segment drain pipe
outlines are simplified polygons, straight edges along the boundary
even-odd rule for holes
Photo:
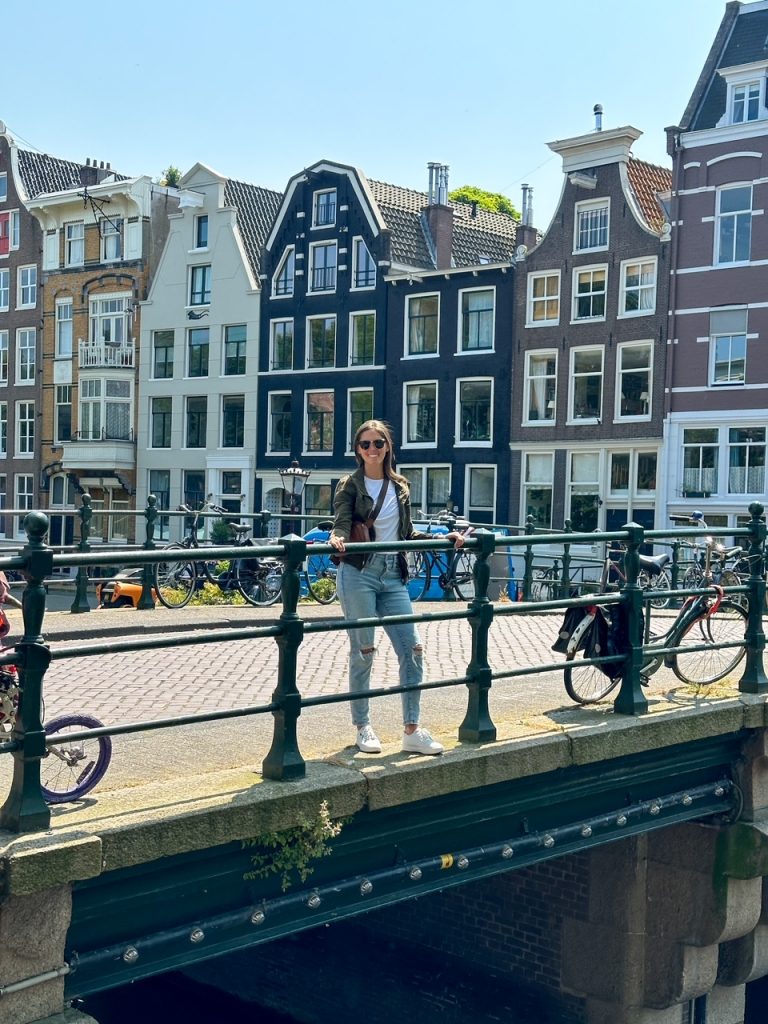
[[[71,969],[70,965],[65,962],[61,967],[15,982],[0,987],[0,998],[65,976],[70,973]]]

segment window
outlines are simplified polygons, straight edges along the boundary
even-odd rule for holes
[[[8,402],[0,402],[0,456],[7,456],[8,450]]]
[[[618,347],[617,362],[617,414],[618,418],[633,417],[649,417],[651,412],[652,343],[623,344]]]
[[[0,172],[0,202],[7,202],[7,172]]]
[[[54,438],[57,443],[67,442],[72,439],[72,385],[57,385],[55,392],[55,421]]]
[[[573,349],[571,361],[570,390],[571,405],[570,420],[595,420],[601,418],[602,396],[603,348]]]
[[[153,379],[173,379],[174,361],[174,330],[159,330],[152,333],[153,352],[152,375]]]
[[[33,384],[35,380],[36,354],[36,328],[24,328],[17,330],[16,341],[16,384]]]
[[[328,516],[333,517],[332,506],[332,490],[330,484],[308,484],[305,485],[304,494],[304,507],[305,515],[319,517]]]
[[[350,320],[351,325],[350,366],[373,365],[375,356],[375,312],[352,314]]]
[[[369,250],[362,238],[355,238],[353,242],[353,288],[373,288],[376,283],[376,267]]]
[[[335,189],[319,191],[314,193],[313,204],[313,227],[323,227],[335,225],[336,216],[337,194]]]
[[[601,199],[577,203],[575,213],[575,231],[574,250],[580,252],[607,248],[609,233],[609,200]]]
[[[9,364],[9,332],[6,330],[0,330],[0,385],[4,385],[8,383]]]
[[[559,323],[560,309],[560,271],[537,274],[528,275],[527,326]]]
[[[122,227],[123,223],[122,219],[115,219],[105,218],[100,221],[101,239],[101,259],[106,262],[111,261],[120,260],[122,256]]]
[[[129,336],[131,318],[127,308],[130,296],[124,296],[101,297],[90,301],[90,341],[94,344],[101,343],[118,347],[125,344]]]
[[[126,380],[106,379],[105,384],[106,397],[105,404],[106,439],[111,440],[130,440],[132,436],[131,393],[131,383]]]
[[[482,350],[491,350],[494,346],[494,309],[495,293],[493,289],[461,291],[460,296],[461,322],[461,352],[468,352]]]
[[[188,330],[188,377],[208,377],[209,350],[209,328],[197,328]]]
[[[37,296],[37,269],[35,265],[18,267],[17,298],[17,308],[30,308],[36,306]]]
[[[310,248],[310,288],[312,292],[333,291],[336,286],[337,256],[337,246],[335,242],[313,244]]]
[[[334,444],[334,391],[325,392],[309,392],[306,397],[307,407],[307,438],[306,449],[310,452],[332,452]]]
[[[242,501],[244,498],[242,482],[242,475],[240,471],[222,471],[221,476],[221,506],[238,517],[241,513],[242,509]]]
[[[35,402],[17,402],[15,410],[16,418],[16,456],[21,457],[34,455],[35,445]]]
[[[467,517],[471,520],[492,521],[495,504],[495,487],[496,471],[494,466],[473,466],[467,468]]]
[[[437,386],[436,382],[419,382],[405,385],[405,404],[406,440],[407,444],[436,444],[436,420]]]
[[[352,441],[357,430],[363,422],[373,418],[373,404],[374,398],[372,389],[350,389],[348,393],[348,419],[347,442],[347,451],[352,451]]]
[[[570,518],[574,532],[590,532],[598,528],[598,513],[600,504],[599,493],[599,453],[572,453],[569,487]]]
[[[211,300],[211,265],[192,266],[190,273],[190,305],[202,305],[209,304]]]
[[[610,457],[610,495],[624,498],[641,494],[645,497],[656,490],[657,452],[611,452]],[[634,468],[634,484],[632,474]]]
[[[553,351],[528,352],[526,358],[526,388],[525,405],[527,422],[546,423],[554,423],[556,416],[557,354],[554,350]]]
[[[79,438],[85,440],[130,440],[132,432],[131,423],[131,382],[126,380],[91,378],[80,378],[80,403]]]
[[[199,249],[208,247],[208,232],[209,220],[208,215],[200,215],[195,218],[195,248]]]
[[[110,510],[113,512],[122,512],[122,515],[114,515],[109,517],[107,522],[108,528],[108,539],[113,542],[122,541],[126,541],[130,533],[132,518],[129,513],[130,505],[128,501],[120,500],[112,497],[110,503]]]
[[[308,319],[308,336],[307,368],[333,367],[335,363],[336,316],[316,317]]]
[[[240,325],[224,326],[224,375],[246,375],[246,325]]]
[[[151,398],[151,435],[150,448],[171,448],[172,414],[172,399],[168,397]]]
[[[83,266],[85,255],[84,240],[84,222],[70,223],[65,225],[65,266],[69,267],[74,266]]]
[[[156,508],[160,511],[167,511],[170,506],[170,470],[150,470],[148,476],[148,493],[154,495],[157,500]],[[170,534],[170,516],[159,515],[155,523],[156,539],[164,541],[168,541]]]
[[[755,81],[734,86],[731,95],[731,123],[736,124],[757,120],[759,116],[761,85],[760,81]]]
[[[491,380],[459,380],[458,385],[458,433],[459,443],[479,443],[491,441],[492,419],[492,400],[493,386]]]
[[[14,210],[9,213],[10,231],[10,249],[13,250],[18,249],[20,245],[20,215],[18,210]]]
[[[291,451],[292,445],[291,418],[291,395],[287,393],[270,393],[269,398],[269,449],[271,453],[283,452],[287,453]]]
[[[744,307],[731,309],[715,309],[710,312],[710,377],[709,381],[711,385],[735,384],[744,384],[747,343],[747,311]]]
[[[432,355],[437,353],[438,345],[439,297],[436,295],[408,297],[406,313],[407,325],[408,355]]]
[[[656,452],[637,452],[637,459],[636,488],[637,492],[654,492],[656,489],[657,465],[658,456]]]
[[[573,320],[598,319],[605,319],[605,308],[607,273],[607,267],[593,267],[574,271],[573,306]]]
[[[244,444],[244,415],[245,399],[243,395],[225,395],[222,400],[222,448],[242,448]]]
[[[0,213],[0,256],[4,255],[8,255],[10,247],[10,213]]]
[[[728,494],[762,494],[765,488],[766,430],[763,426],[758,428],[729,428],[729,461]]]
[[[427,514],[433,514],[445,509],[447,500],[450,496],[451,480],[451,474],[450,467],[440,466],[427,466],[425,467],[404,467],[400,470],[409,482],[412,509],[416,510],[415,515],[420,510]]]
[[[706,497],[718,491],[718,450],[719,432],[717,428],[689,428],[683,430],[683,470],[682,497]]]
[[[73,332],[73,305],[72,300],[56,301],[55,312],[56,352],[56,358],[71,358],[72,354]]]
[[[552,506],[554,463],[554,456],[550,454],[525,454],[524,506],[523,517],[526,521],[528,516],[533,516],[535,526],[548,529],[552,527]]]
[[[295,254],[294,247],[289,247],[286,251],[280,263],[274,278],[274,283],[273,292],[275,296],[286,296],[293,295],[294,288],[295,268]]]
[[[14,507],[24,514],[15,518],[14,531],[17,536],[22,537],[26,536],[23,529],[23,522],[25,513],[32,510],[34,506],[34,476],[31,474],[17,474],[15,477],[15,488]]]
[[[207,396],[191,396],[186,399],[186,448],[206,448],[207,419]]]
[[[270,365],[272,370],[289,370],[293,368],[293,356],[294,322],[292,318],[287,320],[272,321],[271,328],[271,356]]]
[[[10,304],[10,273],[8,269],[0,270],[0,311],[8,311]]]
[[[635,261],[624,261],[621,265],[621,272],[619,310],[619,316],[632,316],[652,314],[655,310],[657,261],[654,259]]]
[[[6,538],[7,534],[7,520],[5,514],[5,510],[7,507],[7,476],[3,473],[0,477],[0,537]]]
[[[717,244],[716,263],[723,264],[749,261],[751,250],[752,191],[751,184],[720,189],[717,196],[717,212],[716,235]]]
[[[206,476],[205,471],[197,470],[186,470],[183,474],[183,502],[192,508],[199,508],[202,504],[204,500],[206,492]]]

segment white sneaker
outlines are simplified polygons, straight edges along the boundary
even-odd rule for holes
[[[380,753],[382,749],[380,741],[370,725],[363,725],[358,728],[357,732],[356,745],[361,752],[368,753]]]
[[[442,745],[434,739],[426,729],[419,727],[412,733],[403,735],[402,751],[430,755],[442,754],[444,749]]]

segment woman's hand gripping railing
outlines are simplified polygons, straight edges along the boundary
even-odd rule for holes
[[[21,553],[24,560],[23,572],[27,580],[22,600],[24,635],[16,647],[20,694],[19,705],[11,737],[16,746],[13,751],[13,776],[10,792],[0,811],[0,827],[16,833],[46,830],[50,823],[50,811],[42,796],[40,781],[40,765],[46,749],[44,728],[41,717],[43,702],[43,679],[50,662],[50,650],[43,640],[42,631],[46,594],[44,580],[51,575],[53,564],[53,551],[44,543],[49,524],[47,516],[40,512],[30,512],[25,516],[23,524],[28,540]]]
[[[306,557],[307,543],[304,539],[291,535],[280,539],[285,551],[284,558],[285,567],[281,582],[283,611],[279,620],[281,632],[276,641],[279,650],[277,685],[272,695],[274,724],[272,745],[262,764],[263,778],[275,780],[289,780],[304,777],[306,769],[304,760],[299,750],[297,736],[297,724],[301,709],[301,696],[297,686],[297,655],[304,636],[304,624],[297,611],[300,589],[301,566]]]
[[[750,568],[750,575],[748,583],[748,614],[745,641],[746,650],[745,669],[739,684],[739,691],[747,693],[760,694],[768,692],[768,681],[764,667],[764,654],[766,639],[763,627],[762,610],[764,606],[766,589],[765,572],[765,555],[766,525],[764,513],[764,505],[755,501],[749,507],[751,518],[748,524],[750,546],[748,556]]]
[[[468,704],[466,715],[459,729],[458,736],[460,741],[473,742],[491,741],[496,739],[497,732],[489,712],[489,693],[492,683],[492,672],[488,659],[488,635],[494,615],[493,603],[488,599],[488,588],[490,580],[490,567],[489,560],[496,547],[496,537],[492,531],[477,528],[468,544],[476,549],[476,558],[473,568],[475,595],[469,606],[469,622],[472,634],[471,658],[467,668]]]
[[[636,716],[647,711],[648,703],[643,691],[641,672],[643,661],[643,591],[639,583],[639,550],[644,541],[644,528],[631,522],[625,527],[627,534],[624,567],[626,581],[621,591],[621,645],[628,651],[622,667],[621,685],[614,704],[614,712]]]

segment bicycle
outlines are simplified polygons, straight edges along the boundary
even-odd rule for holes
[[[659,592],[653,597],[648,597],[648,603],[652,608],[661,609],[665,608],[669,605],[671,598],[671,577],[666,568],[671,559],[671,555],[667,552],[657,556],[639,555],[640,567],[638,575],[638,582],[643,592]],[[612,547],[613,554],[619,557],[611,559],[609,582],[616,582],[621,586],[627,581],[622,567],[623,557],[626,549],[621,545]]]
[[[320,604],[330,604],[337,599],[337,580],[338,566],[331,561],[330,554],[323,554],[308,552],[305,562],[304,573],[305,582],[309,595]],[[332,522],[319,522],[316,527],[305,535],[309,545],[316,543],[322,543],[328,538],[315,535],[315,531],[324,531],[328,534],[332,528]]]
[[[742,605],[723,598],[723,588],[711,583],[711,544],[706,545],[704,578],[708,589],[686,599],[670,626],[664,633],[653,635],[643,649],[644,656],[641,672],[643,685],[663,665],[670,668],[681,681],[693,685],[708,685],[728,675],[745,656],[744,638],[747,624],[747,611]],[[568,636],[565,652],[568,664],[564,671],[564,684],[569,697],[581,705],[595,703],[606,697],[621,682],[621,674],[614,665],[574,664],[578,659],[604,656],[611,646],[611,613],[600,605],[590,605]],[[599,593],[607,593],[610,557],[609,553],[605,560]],[[692,649],[667,653],[666,649],[682,647],[689,643]]]
[[[177,560],[157,563],[155,569],[155,588],[159,601],[168,608],[180,608],[187,605],[200,584],[208,582],[225,591],[236,589],[249,604],[264,608],[275,603],[281,594],[284,565],[280,559],[251,557],[216,563],[203,559],[191,561]],[[178,509],[193,517],[189,531],[183,542],[166,544],[163,550],[170,551],[201,550],[198,535],[200,516],[209,511],[224,516],[232,515],[227,509],[213,503],[209,494],[199,509],[193,510],[183,503]],[[248,536],[251,526],[228,522],[228,526],[234,538],[234,545],[240,547],[253,547],[253,541]],[[216,566],[221,565],[221,570],[217,571]]]
[[[408,590],[412,601],[424,600],[434,579],[445,594],[453,592],[458,599],[469,601],[473,599],[475,593],[473,572],[476,555],[462,548],[451,551],[435,551],[425,550],[411,551],[407,552],[408,576]],[[446,528],[446,533],[459,529],[467,536],[473,531],[467,522],[458,520],[452,515],[446,514],[432,518],[424,517],[427,521],[427,532],[431,534],[433,526],[438,525]],[[419,514],[420,520],[423,514]]]

